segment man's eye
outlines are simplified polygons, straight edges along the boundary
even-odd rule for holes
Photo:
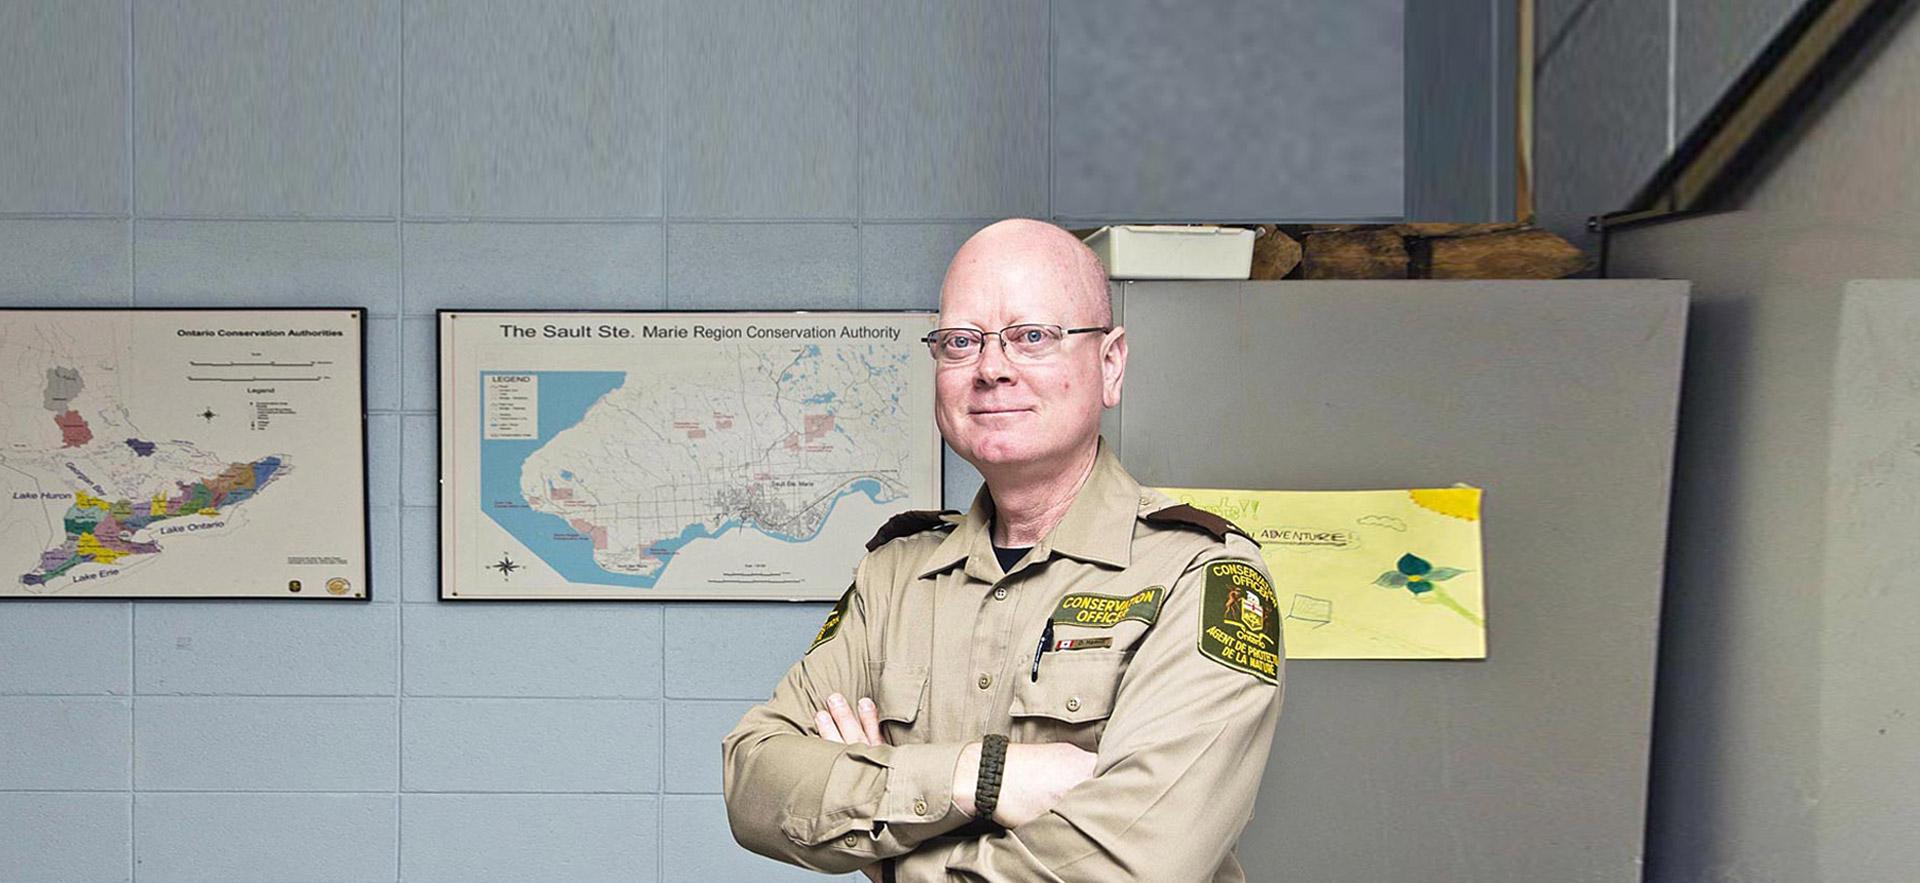
[[[969,336],[963,335],[953,335],[948,337],[947,342],[947,346],[952,349],[964,349],[969,348],[973,345],[973,341]]]
[[[1043,330],[1035,328],[1026,330],[1022,335],[1022,339],[1028,343],[1037,343],[1041,342],[1047,337]]]

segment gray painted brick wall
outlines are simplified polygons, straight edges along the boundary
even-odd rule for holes
[[[1801,4],[1787,0],[1536,0],[1535,170],[1537,223],[1595,251],[1599,240],[1584,229],[1588,218],[1623,209]]]
[[[561,0],[540,4],[443,0],[0,0],[0,306],[366,306],[374,601],[367,604],[32,602],[0,608],[0,881],[571,880],[817,879],[754,857],[733,845],[719,799],[718,738],[797,656],[826,611],[822,604],[443,604],[436,601],[435,308],[930,308],[951,250],[993,217],[1054,214],[1054,178],[1077,168],[1054,157],[1055,4],[1038,0]],[[948,505],[965,505],[979,477],[949,457]],[[1392,210],[1390,187],[1369,189],[1354,214]],[[1295,130],[1288,156],[1310,168],[1317,139]],[[1321,216],[1342,209],[1304,184],[1291,188]],[[1090,22],[1091,5],[1071,3],[1075,23]]]

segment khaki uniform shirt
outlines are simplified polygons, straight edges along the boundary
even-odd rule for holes
[[[984,488],[965,517],[924,518],[921,531],[874,546],[811,648],[778,685],[769,701],[749,711],[723,743],[726,803],[736,839],[757,853],[816,870],[842,873],[894,857],[897,880],[1244,881],[1232,847],[1249,819],[1281,705],[1282,651],[1274,594],[1256,545],[1223,521],[1184,507],[1134,482],[1103,443],[1091,474],[1060,524],[1007,574],[990,546],[991,502]],[[951,783],[963,746],[995,731],[1018,743],[1066,741],[1097,754],[1096,775],[1069,791],[1050,812],[1013,830],[955,832],[972,821],[952,803]],[[843,745],[818,738],[813,716],[833,693],[875,699],[887,746]],[[1051,620],[1051,644],[1034,659]]]

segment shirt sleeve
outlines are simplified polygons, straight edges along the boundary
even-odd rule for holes
[[[869,615],[859,575],[809,650],[784,676],[769,701],[751,709],[722,743],[725,800],[734,837],[745,847],[764,856],[817,871],[842,873],[909,852],[925,841],[960,827],[970,820],[952,804],[952,778],[965,743],[867,746],[834,743],[819,738],[813,718],[834,691],[852,701],[876,695],[875,675],[869,663]]]
[[[1109,881],[1114,880],[1211,881],[1249,820],[1281,708],[1284,658],[1270,580],[1256,550],[1241,553],[1236,546],[1226,555],[1215,553],[1191,566],[1174,585],[1162,615],[1141,642],[1118,688],[1110,718],[1100,742],[1094,776],[1069,791],[1050,812],[1018,828],[965,841],[949,854],[944,871],[947,880]]]

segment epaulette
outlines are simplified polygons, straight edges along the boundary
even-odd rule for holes
[[[910,510],[892,516],[866,544],[867,551],[874,551],[892,540],[940,527],[953,527],[951,523],[945,520],[946,516],[960,514],[953,510]]]
[[[1150,512],[1140,516],[1142,520],[1154,525],[1196,528],[1212,536],[1218,541],[1224,542],[1228,534],[1237,534],[1250,540],[1254,539],[1248,533],[1227,519],[1186,504],[1179,504]]]

